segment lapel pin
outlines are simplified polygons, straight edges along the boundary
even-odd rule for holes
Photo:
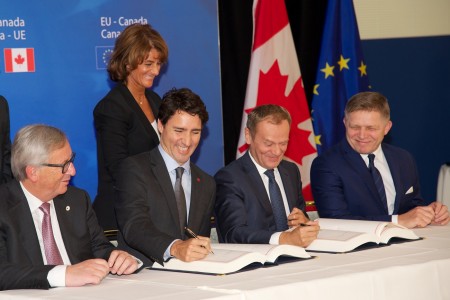
[[[70,206],[66,206],[66,211],[70,211]]]

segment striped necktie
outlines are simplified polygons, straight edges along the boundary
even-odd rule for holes
[[[386,211],[387,212],[388,212],[387,203],[387,199],[385,189],[383,182],[382,177],[379,171],[375,166],[374,163],[375,156],[374,154],[370,154],[368,155],[369,161],[369,170],[371,174],[375,184],[376,188]]]

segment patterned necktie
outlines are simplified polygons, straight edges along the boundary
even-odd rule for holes
[[[187,217],[186,200],[183,187],[182,186],[182,176],[184,172],[184,168],[183,167],[179,167],[177,168],[176,169],[176,179],[174,188],[176,200],[178,211],[180,225],[181,235],[184,239],[185,235],[184,227],[187,226]]]
[[[386,211],[387,212],[388,212],[387,203],[387,199],[385,189],[383,182],[382,177],[379,171],[375,166],[374,163],[375,156],[374,154],[370,154],[368,155],[369,161],[369,170],[371,174],[378,192],[378,193]]]
[[[275,179],[274,173],[274,169],[269,169],[264,172],[269,179],[269,189],[270,199],[272,207],[274,217],[277,229],[277,231],[283,231],[288,229],[286,213],[281,193],[280,189]]]
[[[63,261],[62,259],[54,238],[51,221],[50,212],[50,203],[45,202],[39,208],[44,214],[42,225],[42,233],[45,253],[48,265],[63,265]]]

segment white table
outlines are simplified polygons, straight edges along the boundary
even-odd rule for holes
[[[223,276],[217,276],[150,270],[144,270],[138,274],[127,276],[108,276],[100,285],[77,288],[57,288],[46,291],[40,290],[17,290],[0,292],[0,299],[103,299],[108,300],[119,299],[123,300],[134,299],[255,299],[306,299],[310,300],[325,299],[397,299],[450,299],[450,225],[442,227],[435,226],[414,230],[423,240],[410,242],[343,254],[319,254],[313,259],[290,263]]]

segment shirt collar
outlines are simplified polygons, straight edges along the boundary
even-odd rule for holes
[[[255,165],[260,175],[265,175],[265,171],[269,169],[267,169],[259,165],[253,157],[250,152],[249,150],[248,153],[252,161]],[[274,168],[274,171],[278,170],[276,169],[278,168]]]
[[[22,183],[21,181],[20,184],[20,185],[24,193],[28,203],[31,211],[34,211],[38,209],[44,202],[39,199],[29,192]],[[47,202],[51,204],[49,205],[53,205],[53,199]]]
[[[162,148],[162,147],[161,144],[157,146],[165,163],[166,167],[169,172],[171,172],[177,168],[181,166]],[[190,160],[188,160],[188,161],[181,165],[185,170],[184,172],[188,174],[190,174]]]
[[[385,159],[384,154],[381,145],[381,143],[376,150],[371,153],[375,155],[375,159],[379,161],[384,163]],[[368,154],[360,154],[363,158],[364,160],[368,162],[368,156],[370,153]]]

